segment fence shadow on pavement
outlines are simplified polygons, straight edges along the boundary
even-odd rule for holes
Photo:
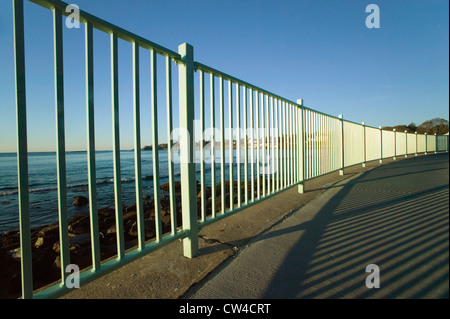
[[[405,161],[399,166],[400,174],[384,175],[382,170],[394,168],[398,163],[391,164],[367,172],[346,184],[315,216],[311,221],[264,234],[259,240],[263,240],[275,236],[281,236],[300,230],[304,230],[303,234],[293,246],[267,287],[263,296],[265,298],[418,298],[449,298],[449,215],[448,154],[433,156],[433,161],[441,168],[437,170],[422,170],[419,158],[411,162]],[[370,264],[377,264],[380,270],[380,288],[367,289],[365,282],[368,275],[365,267]],[[403,190],[398,187],[399,183],[405,183]]]

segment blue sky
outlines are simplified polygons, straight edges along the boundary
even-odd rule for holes
[[[178,51],[178,45],[187,42],[194,46],[195,60],[293,101],[303,97],[306,106],[336,116],[342,113],[346,119],[378,127],[414,123],[419,124],[434,117],[449,118],[449,2],[445,0],[417,0],[411,1],[389,0],[296,1],[234,0],[146,0],[124,1],[102,0],[73,0],[81,9],[174,51]],[[25,0],[25,17],[29,151],[55,151],[55,128],[52,26],[51,12]],[[79,29],[64,29],[64,41],[66,150],[86,150],[84,62],[84,25]],[[12,5],[12,0],[0,0],[0,152],[16,152]],[[95,92],[96,104],[96,149],[111,149],[111,129],[109,37],[98,30],[94,35]],[[133,149],[131,70],[131,44],[121,41],[119,48],[121,143],[123,149]],[[149,97],[145,89],[151,85],[146,74],[150,64],[146,52],[142,51],[141,58],[142,118],[150,118]],[[366,28],[366,6],[373,3],[380,7],[380,29]],[[164,84],[159,85],[160,109],[160,142],[165,142]],[[142,121],[142,145],[151,145],[151,126]],[[158,73],[164,72],[164,59],[158,59]]]

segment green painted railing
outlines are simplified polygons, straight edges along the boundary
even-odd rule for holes
[[[255,204],[295,185],[303,194],[305,181],[336,171],[342,174],[345,167],[387,158],[448,150],[448,136],[435,136],[386,131],[319,112],[304,106],[301,99],[294,102],[195,61],[193,47],[184,43],[175,52],[80,10],[79,22],[85,25],[85,45],[86,95],[90,226],[92,267],[80,273],[80,282],[85,283],[178,239],[183,239],[184,256],[191,258],[198,254],[198,232],[201,227]],[[62,25],[68,4],[57,0],[28,0],[53,11],[55,98],[57,133],[57,163],[61,268],[61,281],[36,293],[33,285],[28,172],[26,98],[23,0],[13,0],[16,98],[17,122],[18,175],[22,285],[22,298],[47,298],[59,296],[70,290],[65,286],[66,266],[70,264],[67,205],[66,165],[65,158],[63,40]],[[152,147],[153,163],[156,240],[145,242],[144,215],[142,197],[139,52],[140,48],[149,50],[151,59],[151,101],[153,146],[158,145],[158,134],[161,125],[166,125],[168,136],[173,132],[172,63],[178,64],[178,104],[180,139],[181,203],[182,225],[177,225],[174,171],[172,153],[173,141],[168,139],[169,185],[171,232],[163,235],[161,225],[158,147]],[[112,99],[115,211],[117,242],[117,257],[107,261],[100,260],[99,234],[95,158],[93,34],[94,28],[110,35],[111,82]],[[125,252],[123,225],[120,157],[118,41],[126,41],[132,44],[135,174],[138,239],[136,248]],[[167,124],[155,122],[158,112],[156,60],[165,57]],[[197,199],[194,127],[194,114],[197,109],[200,115],[200,180],[201,196],[197,210]],[[211,199],[207,198],[205,161],[208,153],[210,157]],[[209,128],[211,142],[205,147],[204,142]],[[205,127],[208,110],[210,127]],[[220,166],[220,176],[216,176],[216,166]],[[220,181],[220,196],[216,191]],[[205,74],[209,74],[209,81],[205,81]],[[198,93],[198,104],[193,96]]]

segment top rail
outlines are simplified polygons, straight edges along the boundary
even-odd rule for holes
[[[79,12],[79,22],[84,23],[90,22],[93,27],[106,33],[112,34],[113,33],[117,34],[117,37],[131,43],[137,42],[141,47],[156,51],[159,55],[168,56],[174,60],[181,61],[181,57],[178,53],[166,48],[151,41],[135,34],[97,17],[81,10]],[[64,16],[68,16],[72,14],[72,12],[66,12],[66,8],[70,5],[60,0],[28,0],[50,10],[59,9]],[[78,18],[74,15],[70,17]]]
[[[301,105],[296,102],[290,100],[271,92],[254,85],[223,72],[206,65],[199,62],[194,62],[195,69],[204,71],[205,73],[212,74],[224,78],[222,79],[228,80],[234,83],[237,83],[248,88],[256,90],[266,95],[279,100],[295,106],[299,108],[303,108],[304,110],[308,110],[328,117],[340,120],[339,116],[334,116],[329,114],[318,111],[304,105]]]
[[[248,88],[250,88],[272,97],[291,104],[296,106],[301,107],[300,105],[295,102],[289,100],[273,93],[254,85],[223,72],[198,62],[194,62],[194,66],[196,70],[201,70],[205,72],[205,73],[212,74],[219,76],[226,80],[228,80],[232,82],[237,83]]]

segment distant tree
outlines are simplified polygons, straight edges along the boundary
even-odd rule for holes
[[[417,129],[417,127],[415,123],[413,122],[411,123],[407,126],[408,132],[411,132],[412,133],[416,131]]]
[[[423,134],[424,133],[431,134],[435,134],[435,133],[440,135],[445,134],[449,132],[449,121],[441,118],[435,118],[424,122],[420,125],[417,128],[417,133]]]
[[[449,121],[441,118],[435,118],[424,122],[417,127],[415,123],[411,123],[408,125],[397,125],[392,127],[390,126],[383,127],[382,129],[392,131],[394,128],[398,132],[403,132],[407,131],[408,133],[412,133],[416,132],[419,134],[425,134],[423,133],[431,134],[435,134],[441,135],[445,134],[449,132]]]

